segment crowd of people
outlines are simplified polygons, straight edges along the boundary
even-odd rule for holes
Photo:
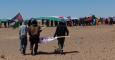
[[[72,19],[69,15],[69,17],[66,18],[68,19],[61,18],[62,21],[65,21],[66,25],[69,26],[93,26],[97,25],[106,24],[110,25],[115,24],[115,17],[101,18],[103,17],[98,18],[94,15],[91,16],[85,17],[84,17],[77,19]],[[40,23],[43,25],[45,24],[47,27],[53,27],[58,25],[60,21],[49,20],[47,19],[42,19]],[[2,24],[0,20],[0,28],[3,27],[8,28],[6,27],[10,27],[10,20],[6,21],[5,20]],[[27,19],[27,21],[28,21],[28,20]]]
[[[102,17],[98,18],[94,16],[96,15],[91,15],[93,16],[78,18],[80,19],[71,19],[67,20],[67,26],[91,26],[100,25],[104,24],[109,25],[115,24],[115,22],[113,18],[114,17],[104,18],[100,18]]]
[[[7,21],[1,22],[0,20],[0,28],[5,27],[3,28],[8,28],[10,25],[9,21]],[[4,26],[3,27],[3,25],[4,25]]]
[[[69,26],[93,26],[98,25],[105,24],[108,25],[106,24],[110,25],[115,24],[115,22],[113,18],[114,17],[104,18],[100,18],[102,17],[98,18],[94,16],[96,15],[92,15],[92,16],[80,18],[78,19],[70,19],[72,18],[66,19],[62,19],[62,21],[65,21],[68,27]],[[44,24],[49,27],[50,26],[57,26],[59,23],[59,21],[50,21],[46,19],[42,19],[42,24]]]
[[[42,43],[40,41],[40,34],[42,31],[42,27],[37,24],[37,20],[36,19],[33,19],[29,20],[28,24],[27,25],[24,21],[19,28],[19,32],[20,42],[20,49],[21,53],[25,55],[26,53],[27,40],[28,42],[27,37],[28,39],[27,34],[28,32],[30,45],[31,55],[36,55],[38,50],[38,43]],[[69,32],[65,23],[66,22],[59,22],[59,26],[58,24],[56,31],[54,35],[54,39],[56,36],[62,36],[69,35]],[[58,40],[58,44],[59,48],[54,51],[56,52],[63,53],[63,49],[65,38],[63,37],[56,39]]]
[[[106,18],[96,18],[93,14],[93,16],[81,18],[72,20],[73,26],[77,25],[82,26],[93,26],[102,24],[106,24],[111,25],[115,23],[115,22],[112,17]]]

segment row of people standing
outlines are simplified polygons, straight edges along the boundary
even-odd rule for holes
[[[76,19],[71,19],[70,17],[67,19],[63,19],[61,20],[65,21],[66,25],[69,26],[78,26],[76,25],[83,26],[92,25],[96,25],[96,17],[94,16],[90,16],[92,17],[87,17]],[[44,24],[49,27],[50,26],[57,26],[59,23],[59,21],[47,20],[42,19],[42,24]]]
[[[114,24],[113,18],[111,17],[108,18],[102,20],[106,21],[105,22],[105,24],[110,24],[110,25]]]
[[[93,26],[101,24],[106,24],[110,25],[115,24],[115,22],[112,17],[104,19],[105,18],[99,18],[87,17],[83,17],[85,18],[73,19],[69,21],[67,21],[67,25],[70,26]],[[68,22],[69,22],[69,23],[68,24]]]
[[[59,25],[60,21],[56,21],[44,19],[40,20],[42,21],[42,25],[46,25],[48,27],[54,27]],[[75,18],[75,22],[74,20],[65,21],[67,20],[62,19],[63,22],[65,22],[67,26],[73,26],[73,23],[76,24],[78,23],[76,19]]]
[[[40,20],[42,21],[42,25],[47,25],[45,26],[50,27],[57,26],[59,23],[59,21],[56,21],[45,19]]]
[[[3,28],[8,28],[10,26],[10,22],[8,21],[1,22],[0,20],[0,28],[5,27]]]

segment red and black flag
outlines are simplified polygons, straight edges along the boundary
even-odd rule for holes
[[[10,21],[10,25],[14,27],[15,28],[19,26],[21,22],[22,23],[23,22],[23,18],[21,14],[19,12],[17,15],[13,17]]]
[[[18,22],[23,22],[23,18],[21,14],[19,12],[16,16],[11,19],[11,21],[15,21],[18,20]]]

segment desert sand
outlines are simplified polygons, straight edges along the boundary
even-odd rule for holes
[[[57,40],[50,42],[46,44],[39,44],[38,51],[38,52],[42,52],[35,56],[30,55],[29,44],[29,42],[28,41],[27,52],[26,50],[27,55],[22,55],[19,50],[19,42],[18,27],[17,29],[7,28],[0,28],[0,60],[115,60],[115,25],[109,26],[111,25],[101,25],[99,26],[88,26],[84,27],[78,26],[77,28],[75,27],[68,27],[70,33],[70,37],[68,39],[67,37],[65,41],[64,52],[66,54],[62,55],[53,53],[55,48],[59,47],[57,45]],[[54,27],[48,27],[42,31],[41,36],[52,37],[54,34],[56,28]]]

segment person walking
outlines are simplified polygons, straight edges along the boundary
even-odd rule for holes
[[[42,31],[40,26],[37,25],[37,22],[35,18],[32,22],[32,23],[29,29],[30,41],[30,47],[31,53],[32,55],[36,55],[37,53],[39,40],[40,32]]]
[[[25,23],[23,22],[21,26],[19,27],[19,31],[20,43],[20,49],[21,53],[25,55],[27,44],[27,27]]]
[[[54,37],[58,36],[56,37],[63,36],[68,36],[69,35],[69,31],[68,30],[65,22],[59,22],[59,26],[58,24],[55,34],[54,33]],[[59,48],[54,51],[57,52],[63,53],[63,49],[65,38],[66,37],[62,37],[57,39],[58,41],[58,46]]]

